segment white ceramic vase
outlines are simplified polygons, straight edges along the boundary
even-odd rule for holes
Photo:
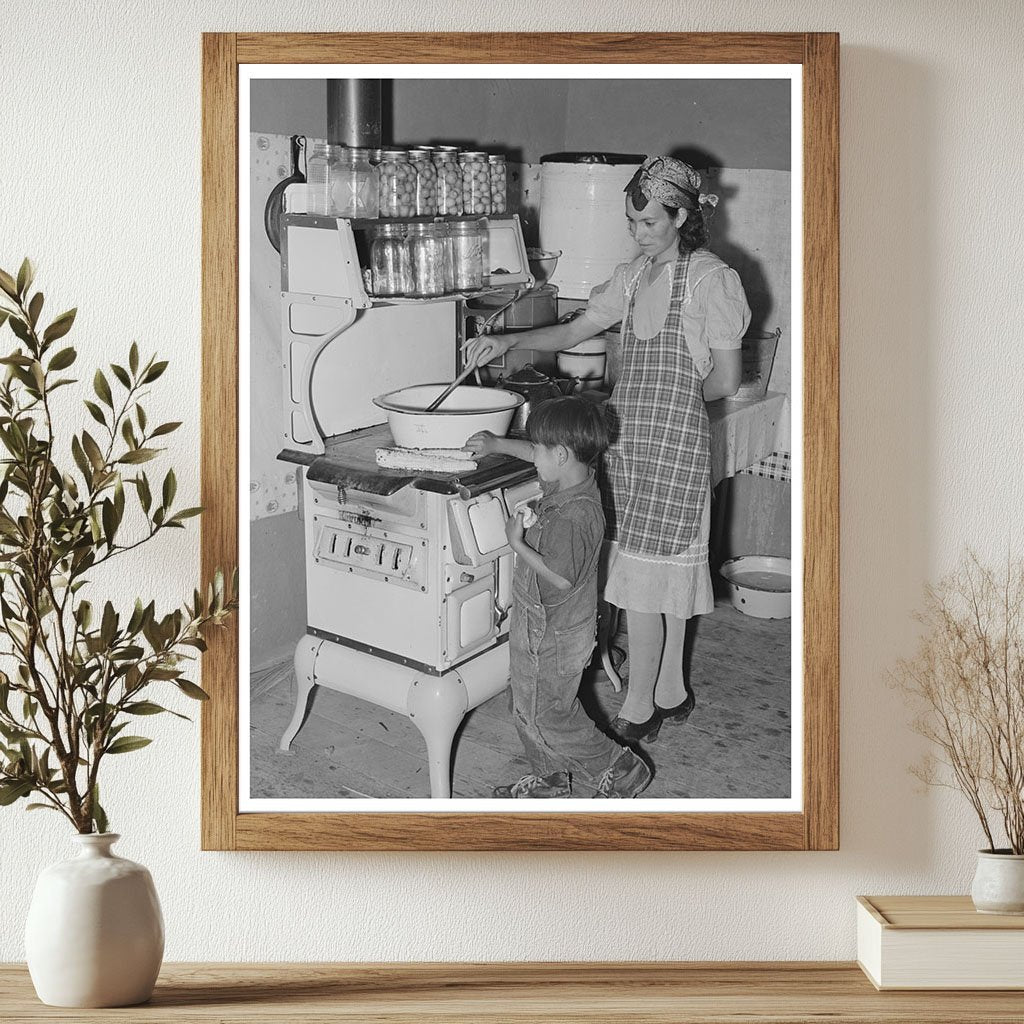
[[[1001,850],[997,851],[979,851],[977,868],[971,890],[971,895],[976,909],[982,913],[1024,915],[1024,856]]]
[[[113,1007],[139,1004],[151,996],[162,962],[164,942],[163,918],[151,876],[145,867],[114,855],[110,848],[120,837],[114,833],[73,836],[81,848],[79,855],[44,869],[38,878],[26,924],[26,960],[38,996],[44,1004],[68,1007]]]

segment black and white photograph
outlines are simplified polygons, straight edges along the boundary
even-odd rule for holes
[[[703,811],[800,810],[802,751],[802,390],[801,87],[799,66],[751,65],[373,67],[249,66],[239,84],[239,520],[243,589],[240,612],[240,810]]]

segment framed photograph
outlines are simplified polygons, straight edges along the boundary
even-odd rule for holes
[[[833,850],[839,843],[838,36],[834,34],[208,34],[203,36],[202,570],[240,566],[240,614],[203,657],[202,848],[228,850]]]

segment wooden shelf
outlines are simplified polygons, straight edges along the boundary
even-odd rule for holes
[[[854,963],[823,963],[347,964],[166,964],[151,1003],[120,1010],[64,1010],[39,1004],[24,965],[0,965],[0,1018],[7,1024],[47,1021],[144,1023],[204,1021],[288,1024],[361,1021],[439,1024],[625,1022],[632,1024],[757,1024],[764,1021],[774,1024],[897,1024],[1019,1024],[1024,1017],[1024,992],[877,992]]]

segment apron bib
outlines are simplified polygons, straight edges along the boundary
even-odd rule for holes
[[[609,540],[617,541],[624,551],[641,555],[672,556],[681,553],[698,539],[710,478],[710,429],[702,391],[703,381],[690,354],[684,332],[681,311],[685,296],[691,252],[685,251],[676,259],[668,313],[662,329],[651,339],[640,339],[634,333],[633,318],[635,298],[641,275],[651,263],[649,259],[629,286],[626,316],[622,327],[622,367],[619,379],[606,406],[612,443],[604,457],[604,497]]]

